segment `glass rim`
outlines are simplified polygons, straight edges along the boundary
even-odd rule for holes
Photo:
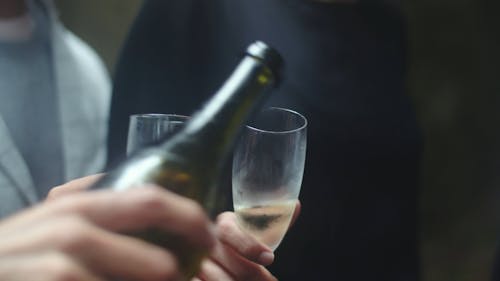
[[[288,109],[290,108],[276,107],[268,107],[260,112],[275,110],[287,112],[292,114],[296,116],[300,119],[303,120],[303,124],[294,129],[284,130],[268,130],[260,129],[254,126],[248,125],[246,125],[246,128],[259,133],[283,134],[285,134],[292,133],[300,131],[304,129],[308,126],[308,121],[306,117],[302,114],[294,110]]]
[[[132,114],[128,117],[130,117],[130,119],[135,118],[152,119],[164,117],[180,119],[186,119],[186,120],[190,118],[190,116],[178,114],[162,113],[140,113],[138,114]]]

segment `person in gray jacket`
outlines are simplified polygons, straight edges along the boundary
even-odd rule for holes
[[[0,218],[32,204],[45,197],[50,188],[72,179],[101,171],[105,158],[105,137],[107,129],[108,106],[110,97],[110,83],[108,73],[98,55],[85,43],[65,28],[59,20],[53,1],[49,0],[5,0],[0,2],[0,211]]]

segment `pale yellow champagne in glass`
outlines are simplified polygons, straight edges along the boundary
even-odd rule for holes
[[[297,112],[287,109],[274,107],[262,111],[247,126],[234,152],[232,176],[233,200],[234,209],[239,225],[258,239],[273,249],[277,248],[287,232],[298,199],[301,186],[306,154],[307,124],[306,118]]]

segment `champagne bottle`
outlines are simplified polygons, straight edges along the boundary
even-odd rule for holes
[[[282,59],[278,53],[263,42],[257,41],[248,47],[242,60],[228,79],[209,101],[198,111],[191,118],[182,130],[168,140],[153,147],[140,151],[124,162],[91,187],[91,189],[110,188],[117,190],[122,190],[139,187],[150,182],[197,201],[201,204],[211,216],[216,206],[217,181],[222,167],[230,153],[240,131],[248,119],[265,99],[270,91],[279,84],[280,73],[282,65]],[[166,234],[157,229],[151,229],[136,235],[151,242],[166,247],[178,256],[181,268],[187,279],[193,276],[198,272],[200,261],[207,253],[196,253],[182,238]]]

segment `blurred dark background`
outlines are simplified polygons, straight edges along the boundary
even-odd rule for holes
[[[424,280],[489,280],[493,254],[496,246],[500,211],[498,202],[500,186],[499,178],[500,116],[500,96],[499,31],[498,2],[481,0],[419,0],[405,3],[409,22],[410,62],[410,72],[408,78],[409,93],[414,99],[420,123],[424,131],[426,147],[424,157],[421,190],[421,221],[422,263]]]
[[[500,38],[498,13],[500,4],[494,1],[478,0],[420,0],[404,2],[404,12],[408,17],[409,43],[409,58],[408,93],[414,100],[419,120],[425,136],[425,148],[420,196],[422,281],[473,281],[489,280],[497,238],[500,228],[500,207],[497,203],[500,193],[500,87]],[[140,4],[141,0],[77,0],[67,1],[57,0],[62,20],[68,27],[93,46],[105,61],[111,74],[122,42]]]

